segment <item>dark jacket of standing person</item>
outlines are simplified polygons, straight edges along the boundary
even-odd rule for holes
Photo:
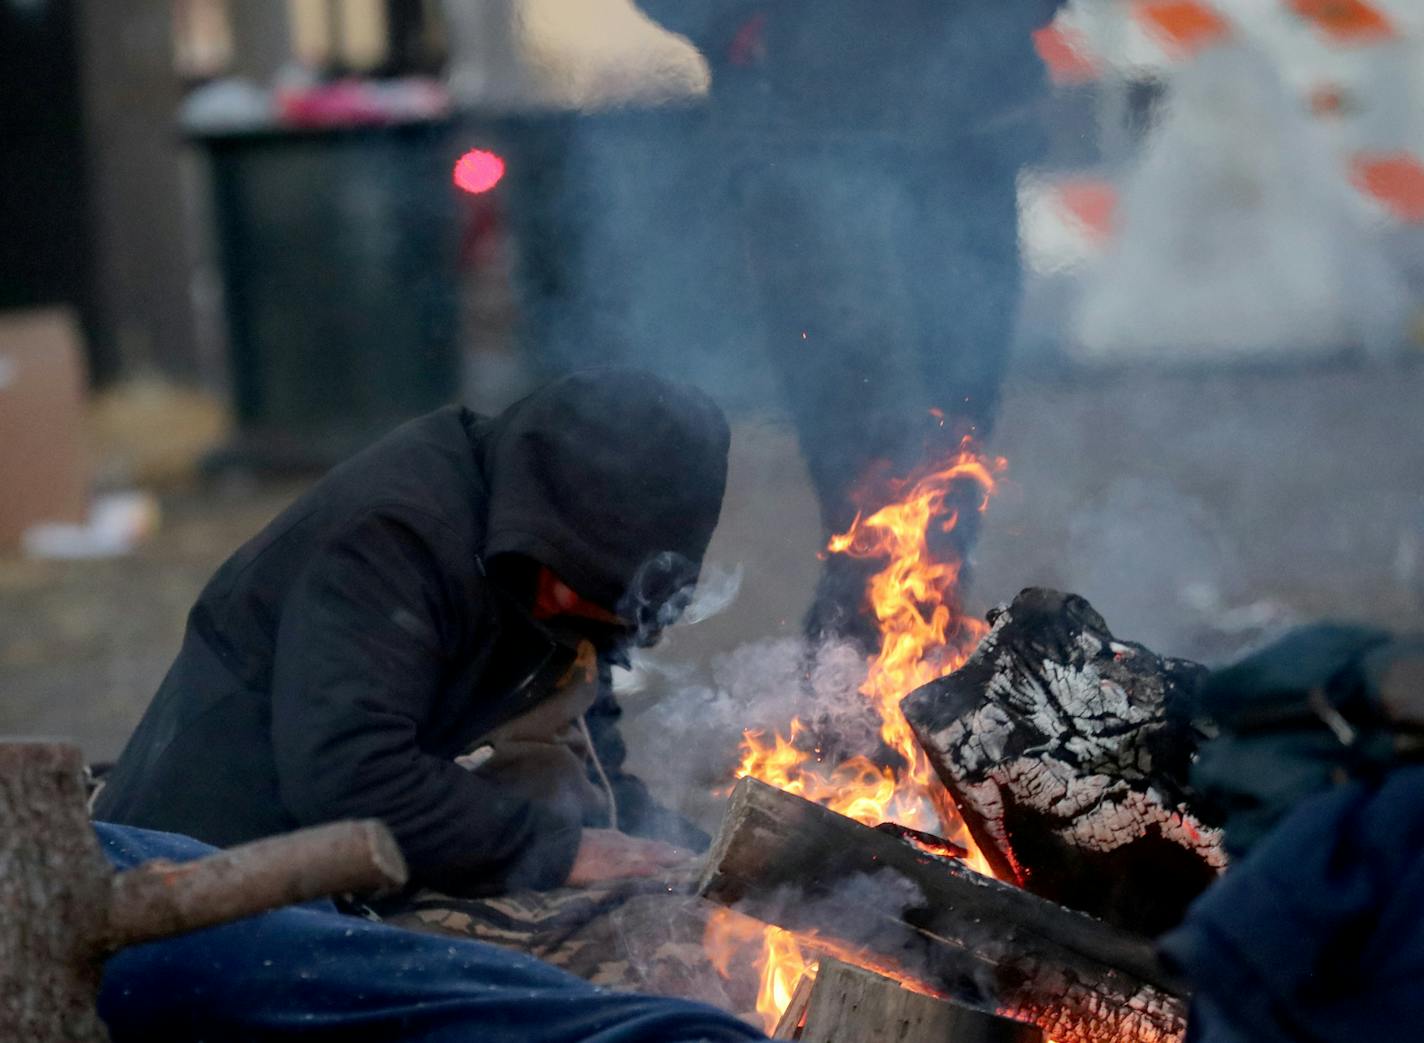
[[[181,833],[221,847],[301,826],[348,817],[378,817],[394,830],[418,882],[458,894],[563,884],[582,836],[578,814],[558,793],[512,787],[455,763],[484,736],[544,702],[569,669],[586,628],[540,623],[529,613],[529,594],[501,577],[527,571],[509,564],[544,565],[584,599],[631,617],[647,616],[695,579],[721,507],[729,433],[720,410],[702,393],[633,371],[605,369],[565,377],[490,420],[453,406],[409,423],[328,474],[219,568],[191,610],[182,650],[97,800],[96,818]]]
[[[637,5],[662,26],[689,38],[712,66],[712,94],[722,113],[744,127],[821,140],[880,134],[914,141],[932,151],[958,139],[1000,135],[1029,126],[1043,90],[1044,68],[1033,47],[1032,32],[1048,24],[1065,0],[698,0],[637,0]]]

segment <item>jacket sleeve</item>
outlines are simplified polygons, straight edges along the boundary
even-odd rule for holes
[[[580,838],[580,824],[555,808],[514,794],[420,747],[421,727],[440,696],[452,649],[457,648],[480,592],[455,578],[456,570],[440,565],[438,522],[379,512],[360,518],[309,563],[285,603],[278,629],[272,686],[272,733],[281,798],[298,822],[311,824],[349,817],[376,817],[389,825],[409,862],[415,882],[457,894],[486,894],[503,890],[558,886],[568,877]]]

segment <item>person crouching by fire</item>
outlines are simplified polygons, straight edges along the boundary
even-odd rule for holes
[[[641,783],[623,772],[611,694],[598,695],[597,664],[618,660],[632,643],[650,643],[686,602],[718,518],[725,487],[729,433],[722,411],[702,392],[631,370],[601,369],[561,378],[491,419],[452,406],[410,422],[329,473],[220,567],[191,609],[181,651],[95,801],[96,819],[184,834],[220,847],[340,818],[379,817],[396,835],[418,884],[463,897],[655,875],[688,856],[673,843],[630,834],[654,833],[690,844],[706,837],[652,802]]]

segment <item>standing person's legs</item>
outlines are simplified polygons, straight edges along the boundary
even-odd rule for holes
[[[528,212],[521,226],[531,238],[520,242],[518,273],[525,346],[547,377],[604,363],[632,365],[702,386],[727,406],[757,395],[747,368],[750,308],[745,299],[741,250],[730,230],[726,166],[701,110],[671,108],[571,117],[561,125],[561,138],[545,144],[553,166],[530,179],[542,192],[521,189]]]
[[[966,435],[981,447],[992,431],[1017,320],[1022,283],[1015,168],[991,154],[978,155],[968,144],[952,153],[922,157],[912,166],[913,194],[919,208],[912,228],[906,229],[902,240],[912,268],[921,274],[912,285],[919,333],[917,367],[933,405],[939,413],[924,449],[927,464],[950,457]],[[959,522],[949,534],[932,528],[932,549],[963,560],[973,546],[979,523],[977,487],[966,483],[948,505],[958,511]]]
[[[738,171],[739,219],[754,291],[760,304],[769,359],[778,376],[820,506],[825,536],[850,527],[858,508],[856,492],[874,471],[897,472],[913,465],[931,405],[916,362],[915,272],[906,260],[900,230],[910,221],[913,204],[896,176],[895,157],[875,148],[811,147],[763,151]],[[828,559],[807,623],[809,633],[847,636],[872,649],[876,644],[875,627],[864,606],[865,585],[876,564],[837,556]]]

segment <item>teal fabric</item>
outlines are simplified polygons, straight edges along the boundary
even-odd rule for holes
[[[1398,638],[1378,629],[1326,623],[1296,629],[1262,650],[1211,674],[1198,695],[1198,711],[1218,727],[1220,735],[1202,748],[1190,774],[1202,814],[1224,825],[1228,852],[1238,858],[1257,845],[1282,818],[1307,798],[1352,780],[1375,780],[1397,763],[1394,727],[1385,717],[1379,703],[1380,682],[1390,663],[1403,654],[1420,654],[1421,644],[1416,638]]]

